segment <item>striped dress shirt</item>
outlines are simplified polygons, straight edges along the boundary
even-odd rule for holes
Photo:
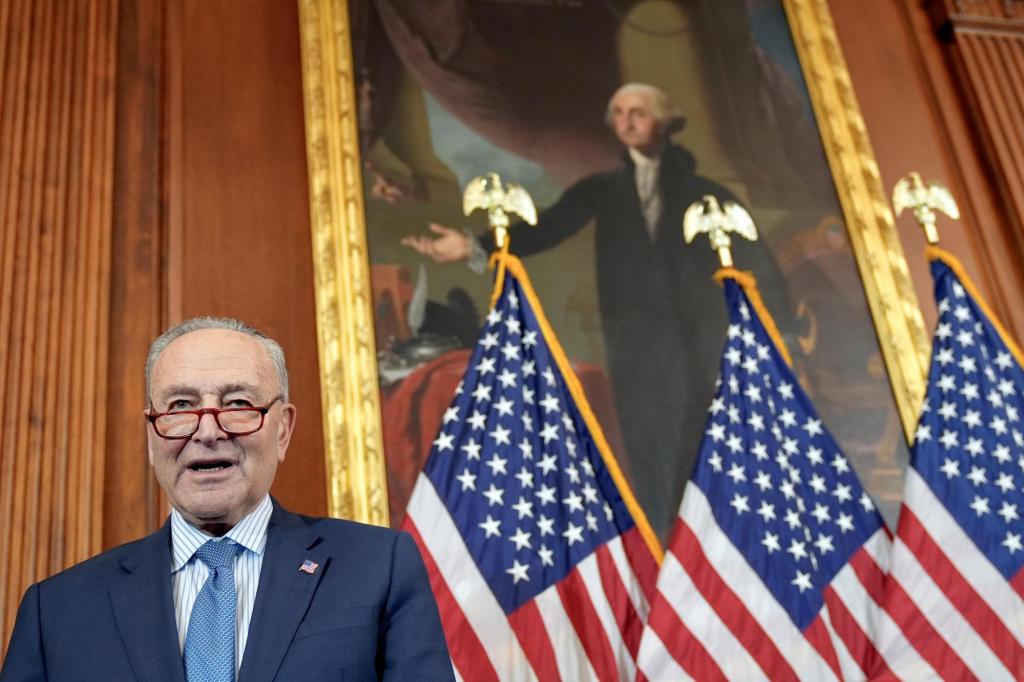
[[[273,507],[268,494],[256,508],[223,536],[234,541],[244,548],[234,559],[234,575],[237,598],[235,650],[235,669],[237,674],[243,656],[260,575],[267,538],[267,530]],[[171,571],[172,589],[179,640],[179,647],[182,653],[193,605],[209,574],[207,566],[195,556],[196,550],[213,537],[190,525],[176,509],[171,511],[172,560]]]

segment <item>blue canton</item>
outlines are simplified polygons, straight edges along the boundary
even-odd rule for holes
[[[1024,437],[1020,422],[1024,381],[1024,372],[988,318],[945,263],[936,260],[931,265],[939,314],[934,340],[926,399],[915,436],[911,463],[977,546],[1008,579],[1017,574],[1024,560],[1021,519],[1024,460]]]
[[[725,292],[731,318],[718,382],[692,481],[705,493],[719,525],[800,629],[807,627],[819,613],[823,602],[822,591],[852,556],[884,524],[846,457],[842,454],[752,308],[742,288],[733,280],[725,279]]]
[[[505,612],[510,613],[567,575],[571,569],[601,545],[634,526],[634,521],[609,473],[546,342],[535,313],[512,272],[505,274],[502,293],[486,320],[467,371],[445,416],[424,470],[449,511],[469,551]]]

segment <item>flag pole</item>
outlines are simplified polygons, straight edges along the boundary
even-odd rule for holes
[[[506,254],[503,258],[508,270],[518,281],[537,318],[538,323],[547,344],[596,446],[644,541],[659,565],[663,561],[664,550],[646,515],[630,486],[585,395],[583,388],[547,318],[539,299],[533,289],[532,284],[520,260],[515,256]]]
[[[742,288],[761,319],[765,329],[788,365],[792,368],[792,359],[773,318],[764,303],[756,284],[756,279],[753,274],[736,268],[732,259],[730,231],[751,241],[758,240],[758,232],[750,214],[736,202],[728,201],[720,202],[713,195],[707,195],[690,205],[684,214],[683,223],[683,234],[686,242],[691,243],[698,234],[706,233],[719,258],[721,266],[713,276],[714,281],[720,284],[726,279],[733,279]]]
[[[930,262],[939,261],[951,269],[990,321],[1018,362],[1024,366],[1024,353],[996,316],[957,257],[939,245],[939,236],[936,227],[938,210],[954,220],[960,220],[958,205],[947,187],[935,181],[925,185],[918,172],[912,171],[897,182],[893,191],[893,206],[898,217],[906,208],[912,210],[915,219],[925,232],[928,243],[925,249],[925,256]]]
[[[947,189],[933,182],[926,187],[916,172],[899,180],[892,193],[896,214],[909,207],[929,240],[924,253],[931,263],[938,317],[933,340],[925,404],[915,430],[895,539],[905,551],[893,554],[883,605],[897,625],[899,639],[884,646],[883,654],[893,653],[892,678],[919,677],[928,666],[945,676],[984,679],[1019,678],[1024,662],[1019,641],[1019,589],[1021,538],[1019,531],[1019,493],[1012,483],[1017,467],[1014,457],[1021,433],[1008,426],[1023,408],[1019,390],[1024,355],[988,306],[958,259],[938,245],[937,210],[957,220],[960,212]],[[934,655],[953,640],[976,643]],[[1008,637],[988,638],[991,632],[1010,633]],[[917,650],[926,661],[905,653]],[[947,625],[959,622],[954,636]],[[934,580],[918,580],[919,576],[941,576]]]
[[[888,533],[879,512],[793,372],[773,321],[759,297],[753,275],[733,268],[725,233],[743,225],[743,237],[757,239],[752,221],[737,205],[707,197],[688,208],[683,234],[689,242],[700,232],[707,232],[722,264],[714,279],[724,285],[730,324],[721,356],[720,369],[696,463],[684,493],[668,552],[679,560],[663,565],[640,648],[637,669],[648,679],[661,679],[678,669],[695,678],[745,679],[755,675],[771,679],[878,679],[886,676],[888,663],[877,656],[882,631],[879,599],[890,548]]]
[[[923,230],[930,245],[936,245],[940,242],[936,227],[938,210],[956,221],[960,218],[959,209],[949,189],[940,183],[933,181],[925,185],[918,172],[913,171],[896,182],[893,191],[893,204],[897,217],[906,209],[912,210],[914,217]]]
[[[507,237],[501,247],[492,254],[489,260],[489,267],[492,269],[497,268],[491,297],[489,307],[494,307],[503,289],[504,283],[504,277],[507,267],[507,261],[509,253],[509,241]]]
[[[537,222],[536,208],[532,199],[527,191],[517,183],[510,182],[503,185],[500,177],[497,173],[491,172],[473,179],[468,183],[464,192],[463,203],[464,215],[469,215],[479,209],[487,212],[489,225],[494,235],[496,251],[490,256],[489,265],[492,269],[497,267],[494,286],[489,306],[494,307],[503,288],[509,250],[509,236],[510,214],[518,215],[525,223],[535,226]]]
[[[714,195],[706,195],[701,199],[691,204],[684,213],[682,228],[686,243],[691,243],[698,234],[704,233],[708,235],[711,245],[718,255],[722,269],[733,267],[730,232],[755,242],[758,237],[756,227],[749,213],[737,203],[729,200],[720,203]]]
[[[783,340],[774,318],[764,303],[759,291],[755,277],[752,272],[739,270],[734,267],[721,267],[713,276],[714,281],[720,284],[726,279],[732,279],[740,285],[760,319],[766,331],[781,355],[789,367],[793,366],[792,358]]]
[[[537,221],[536,208],[528,192],[518,184],[510,182],[504,185],[496,172],[472,179],[464,192],[464,212],[467,216],[477,209],[487,210],[489,224],[494,234],[496,248],[489,260],[489,267],[497,269],[490,307],[494,307],[503,291],[505,274],[509,271],[518,280],[537,317],[538,323],[559,369],[601,456],[626,505],[642,537],[658,564],[663,560],[664,551],[651,525],[628,483],[586,398],[580,382],[547,319],[521,261],[509,252],[509,214],[517,214],[527,225],[536,226]]]

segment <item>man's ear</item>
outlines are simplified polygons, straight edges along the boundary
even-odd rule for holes
[[[283,461],[294,430],[297,412],[296,407],[290,403],[284,403],[281,407],[281,414],[278,422],[277,429],[278,457],[279,461]]]
[[[146,405],[143,411],[144,420],[143,420],[148,460],[151,467],[155,465],[156,456],[154,452],[153,444],[159,440],[162,440],[156,433],[153,425],[148,418],[148,415],[157,412],[149,393],[149,388],[147,384],[147,390],[145,404]]]
[[[151,468],[154,464],[154,454],[152,444],[152,439],[156,437],[152,430],[152,428],[148,422],[146,422],[145,430],[147,458]]]
[[[675,133],[682,131],[685,127],[687,122],[685,117],[678,115],[673,115],[665,125],[664,134],[666,137]]]

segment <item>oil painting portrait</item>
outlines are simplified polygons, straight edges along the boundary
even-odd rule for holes
[[[657,533],[667,536],[702,436],[728,324],[721,289],[711,279],[719,262],[705,239],[684,243],[681,218],[688,205],[708,195],[736,201],[751,213],[761,238],[735,245],[736,267],[753,272],[793,357],[795,370],[827,425],[891,520],[906,456],[900,420],[785,10],[775,0],[454,0],[426,3],[356,0],[349,7],[365,212],[391,522],[396,525],[470,355],[488,305],[492,279],[481,267],[493,245],[483,217],[462,215],[462,189],[472,178],[491,172],[525,186],[538,206],[539,226],[513,225],[510,250],[523,258],[554,331],[564,346],[627,478]]]

